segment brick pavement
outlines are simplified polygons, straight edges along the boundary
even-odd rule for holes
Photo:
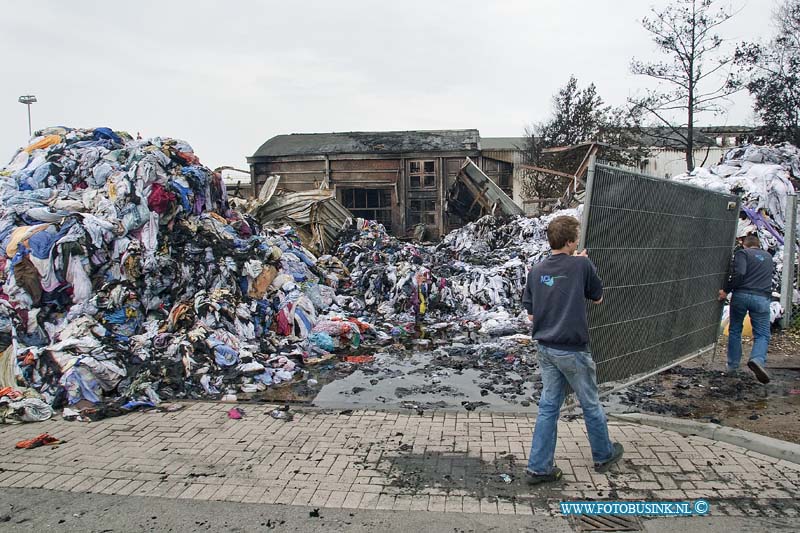
[[[228,404],[188,402],[184,410],[173,413],[137,413],[90,424],[52,420],[41,423],[0,427],[0,487],[44,488],[63,491],[356,509],[382,509],[504,514],[557,514],[557,502],[565,500],[687,500],[702,498],[711,501],[712,515],[797,516],[800,511],[800,466],[726,444],[649,427],[610,422],[611,437],[626,445],[625,460],[606,476],[594,473],[582,420],[560,421],[556,459],[565,476],[561,483],[529,489],[522,478],[535,417],[508,414],[436,412],[422,415],[366,410],[343,414],[311,409],[299,410],[291,422],[270,418],[271,406],[242,404],[247,416],[241,420],[227,419]],[[17,451],[13,443],[46,432],[68,441],[59,446]],[[500,479],[504,473],[513,477],[509,484]]]

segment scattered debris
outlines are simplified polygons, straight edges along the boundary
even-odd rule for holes
[[[773,255],[775,266],[773,277],[773,296],[781,293],[781,275],[783,263],[783,250],[788,196],[795,193],[795,186],[792,181],[800,179],[800,149],[786,142],[772,146],[747,145],[728,150],[721,163],[707,168],[697,167],[690,173],[676,176],[671,179],[721,192],[742,194],[742,206],[737,237],[743,237],[751,232],[757,234],[763,247]],[[775,322],[784,313],[779,301],[772,301],[771,306],[771,322]],[[792,302],[795,306],[800,304],[800,294],[796,280]],[[728,311],[727,306],[722,319],[727,321]],[[796,237],[800,245],[800,231]]]
[[[475,402],[463,401],[462,404],[467,411],[472,411],[479,407],[483,407],[489,405],[487,402],[481,402],[483,401]]]
[[[43,433],[34,438],[17,442],[14,448],[21,449],[31,449],[43,446],[55,446],[65,442],[58,439],[52,436],[47,433]]]

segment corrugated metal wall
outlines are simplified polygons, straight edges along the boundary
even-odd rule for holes
[[[678,150],[662,148],[651,148],[650,153],[642,166],[642,171],[653,176],[666,177],[672,177],[686,172],[685,152]],[[694,158],[696,166],[708,166],[719,163],[724,153],[730,149],[730,147],[715,147],[705,148],[699,148],[694,150]]]

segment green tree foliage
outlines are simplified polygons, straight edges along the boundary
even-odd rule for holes
[[[787,141],[800,146],[800,0],[784,0],[775,12],[774,18],[777,32],[767,44],[751,43],[743,43],[736,49],[735,62],[741,69],[739,83],[743,84],[754,98],[754,109],[763,122],[762,135],[770,142]]]
[[[553,96],[551,116],[544,122],[532,125],[526,131],[524,151],[526,162],[530,165],[557,171],[567,174],[575,174],[586,153],[585,149],[560,152],[556,154],[543,152],[548,148],[573,146],[590,142],[603,143],[601,158],[631,166],[637,165],[646,154],[645,150],[636,146],[636,136],[642,117],[634,115],[629,108],[615,108],[604,103],[593,83],[581,89],[576,76],[571,76],[567,83]],[[541,172],[528,171],[523,182],[523,195],[530,198],[559,198],[565,191],[570,178]]]

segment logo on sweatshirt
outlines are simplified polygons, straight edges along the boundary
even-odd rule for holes
[[[761,254],[756,254],[755,257],[761,262],[765,261],[765,256]]]
[[[567,278],[567,276],[558,276],[542,275],[540,278],[540,283],[549,287],[550,287],[554,286],[555,282],[556,279]]]

